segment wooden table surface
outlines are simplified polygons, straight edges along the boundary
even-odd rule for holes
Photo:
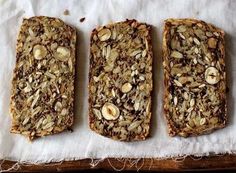
[[[227,170],[232,169],[236,170],[236,155],[220,155],[222,156],[200,157],[202,158],[192,157],[187,157],[184,159],[174,159],[176,160],[170,159],[163,160],[153,159],[139,159],[138,161],[133,159],[119,160],[111,158],[110,159],[106,159],[96,165],[91,165],[91,159],[87,159],[76,161],[67,161],[59,163],[55,163],[36,165],[17,164],[11,161],[6,161],[2,162],[1,168],[4,170],[11,168],[14,165],[15,170],[11,169],[13,171],[17,170],[21,172],[23,171],[27,172],[40,171],[60,171],[83,170],[92,169],[115,170],[143,170],[148,171],[146,170],[159,171],[174,171],[179,170],[183,171],[190,170],[214,170],[225,169]],[[97,163],[94,160],[93,163]]]

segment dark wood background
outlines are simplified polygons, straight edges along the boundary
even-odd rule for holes
[[[100,162],[95,166],[91,166],[91,159],[87,159],[76,161],[68,161],[57,163],[42,164],[38,165],[17,164],[12,171],[18,171],[22,172],[23,171],[28,172],[37,171],[62,171],[85,170],[91,169],[108,170],[128,170],[161,171],[175,171],[204,170],[236,170],[236,155],[217,155],[219,156],[197,157],[191,157],[189,156],[184,159],[182,158],[160,160],[158,159],[139,159],[138,161],[134,159],[126,159],[126,161],[121,159],[118,160],[113,158],[105,159],[104,161]],[[16,163],[11,161],[0,161],[0,163],[2,162],[1,168],[4,170],[11,168]]]

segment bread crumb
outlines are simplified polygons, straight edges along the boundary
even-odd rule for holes
[[[81,18],[80,17],[80,21],[81,23],[85,21],[85,17]]]
[[[66,9],[63,14],[65,15],[69,15],[69,11],[70,10]]]

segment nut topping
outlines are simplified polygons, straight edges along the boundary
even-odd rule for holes
[[[121,91],[124,93],[128,93],[130,90],[131,92],[132,86],[130,83],[126,83],[122,85]]]
[[[114,104],[110,103],[105,103],[102,108],[102,116],[107,120],[114,120],[118,118],[120,114],[120,111],[119,110]]]
[[[134,107],[134,108],[135,111],[139,110],[140,103],[139,102],[135,102]]]
[[[174,97],[174,105],[177,105],[178,101],[177,97]]]
[[[179,87],[182,87],[183,86],[178,80],[174,80],[175,84]]]
[[[109,29],[105,28],[103,29],[101,29],[98,33],[98,38],[101,40],[99,41],[104,41],[108,40],[111,36],[111,31]]]
[[[208,45],[210,48],[214,48],[215,49],[217,44],[217,40],[214,38],[209,38],[208,41]]]
[[[195,44],[200,45],[200,43],[198,39],[197,38],[193,38],[193,40]]]
[[[103,118],[102,117],[100,110],[94,108],[93,111],[93,112],[99,120]]]
[[[207,83],[208,81],[208,83],[213,85],[219,82],[220,78],[220,75],[218,70],[214,67],[210,67],[206,69],[205,74],[205,79]]]
[[[204,125],[206,122],[206,118],[201,118],[200,123],[200,125]]]
[[[195,105],[195,101],[196,100],[192,99],[190,101],[190,107],[193,107]]]
[[[178,58],[178,59],[183,58],[183,54],[177,51],[173,51],[171,54],[171,57]]]
[[[44,58],[47,54],[47,49],[42,45],[38,45],[34,46],[33,52],[34,56],[34,57],[36,60],[40,60]]]
[[[56,51],[55,56],[58,60],[63,61],[67,61],[70,56],[70,50],[68,48],[64,47],[58,47]]]

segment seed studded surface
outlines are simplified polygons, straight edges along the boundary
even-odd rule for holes
[[[116,23],[98,28],[93,30],[91,37],[89,85],[89,123],[92,130],[102,135],[113,139],[125,141],[144,140],[149,133],[150,126],[151,110],[152,73],[152,51],[150,33],[150,26],[146,24],[138,22],[134,20],[126,20],[128,21]]]
[[[28,19],[24,19],[18,36],[16,51],[16,66],[14,70],[12,85],[11,107],[12,125],[11,132],[26,135],[31,140],[37,137],[58,133],[70,127],[73,123],[73,105],[74,95],[75,55],[76,33],[75,29],[67,25],[59,19],[40,16],[42,17],[33,17]]]
[[[183,137],[199,135],[211,132],[216,129],[223,128],[226,123],[226,77],[225,62],[224,39],[224,32],[210,24],[205,23],[205,22],[192,19],[167,19],[165,23],[163,41],[163,56],[164,78],[164,83],[165,87],[164,92],[164,111],[169,127],[169,134],[172,136],[178,135]]]

